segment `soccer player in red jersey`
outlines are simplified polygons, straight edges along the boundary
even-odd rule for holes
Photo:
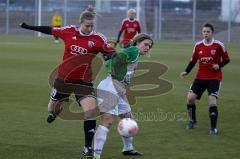
[[[127,13],[128,18],[124,19],[122,22],[121,28],[118,35],[116,43],[119,43],[120,39],[122,33],[124,32],[123,39],[122,38],[120,46],[124,47],[128,47],[130,45],[130,41],[137,33],[141,33],[141,29],[140,22],[134,18],[136,18],[136,10],[134,9],[129,9]]]
[[[47,26],[31,26],[24,23],[20,24],[22,28],[41,32],[47,34],[59,37],[63,40],[65,44],[65,48],[63,58],[61,63],[58,69],[58,74],[54,82],[54,85],[51,94],[51,98],[48,105],[49,117],[48,115],[47,122],[49,123],[53,122],[57,116],[61,113],[61,106],[64,101],[68,100],[71,93],[75,93],[76,100],[83,110],[84,114],[84,123],[85,141],[85,145],[83,151],[83,155],[87,157],[92,157],[92,142],[96,126],[96,101],[95,96],[93,93],[93,86],[91,77],[92,73],[91,66],[92,61],[96,54],[100,52],[106,55],[111,55],[114,50],[108,47],[107,41],[104,35],[93,30],[94,26],[96,12],[93,8],[89,8],[80,14],[80,28],[72,25],[60,28],[58,28]]]
[[[196,77],[191,86],[189,92],[187,96],[187,109],[189,114],[190,120],[188,124],[188,128],[192,129],[197,122],[196,117],[196,105],[195,103],[196,99],[200,99],[202,94],[206,89],[208,92],[208,96],[209,114],[211,123],[210,134],[217,134],[217,120],[218,116],[217,101],[221,85],[222,75],[222,69],[225,65],[229,63],[230,59],[227,51],[225,48],[223,43],[219,41],[214,39],[213,36],[214,28],[212,24],[204,24],[202,29],[202,33],[203,39],[202,41],[196,43],[193,50],[193,54],[189,63],[185,70],[186,71],[181,72],[179,76],[184,77],[189,74],[192,69],[198,60],[199,64],[199,68]]]

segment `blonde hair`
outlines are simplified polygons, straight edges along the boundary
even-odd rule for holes
[[[136,15],[136,10],[132,8],[127,11],[128,15],[130,13],[135,13]]]
[[[79,17],[80,24],[84,22],[82,21],[89,20],[95,20],[96,14],[96,12],[95,7],[94,7],[91,5],[89,5],[88,8],[86,8],[80,15],[80,19]]]

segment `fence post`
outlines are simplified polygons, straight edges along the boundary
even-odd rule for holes
[[[67,0],[64,0],[64,26],[68,25],[67,24]]]
[[[192,25],[192,40],[195,41],[196,39],[196,5],[197,1],[195,0],[193,0],[193,10]]]
[[[6,33],[8,36],[9,32],[9,0],[6,0]]]
[[[41,21],[42,13],[41,15],[42,7],[42,0],[38,0],[38,26],[41,26]],[[42,36],[41,35],[40,31],[39,33],[38,31],[38,37]]]
[[[158,33],[159,31],[158,35],[159,34],[158,40],[162,40],[162,0],[159,0],[159,26]]]
[[[232,0],[229,0],[229,12],[228,16],[229,14],[228,19],[228,43],[232,42],[231,41],[231,28],[232,14]]]
[[[140,0],[137,0],[137,7],[136,5],[137,9],[137,19],[141,20],[140,19]]]

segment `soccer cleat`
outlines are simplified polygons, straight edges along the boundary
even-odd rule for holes
[[[84,158],[88,159],[92,159],[93,157],[93,152],[91,147],[88,147],[84,146],[82,154]]]
[[[218,130],[216,128],[211,128],[210,131],[210,133],[208,134],[213,135],[217,135],[218,134]]]
[[[50,113],[47,118],[47,122],[50,123],[51,123],[56,119],[56,115],[52,113]]]
[[[133,149],[134,150],[127,150],[126,152],[126,150],[122,152],[124,154],[122,155],[129,156],[141,156],[144,154],[142,153],[137,151]]]
[[[187,126],[188,129],[193,129],[197,122],[198,121],[194,121],[190,120]]]

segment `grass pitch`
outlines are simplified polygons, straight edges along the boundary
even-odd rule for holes
[[[186,94],[196,72],[196,67],[186,79],[180,79],[179,74],[185,67],[191,55],[193,47],[193,43],[185,42],[168,42],[165,41],[156,43],[150,57],[145,59],[150,60],[158,61],[168,66],[168,71],[161,77],[170,81],[174,84],[174,88],[166,94],[159,96],[144,98],[138,98],[136,104],[132,106],[133,110],[138,120],[140,130],[134,141],[136,148],[144,153],[143,159],[156,159],[160,158],[165,159],[209,159],[213,158],[224,159],[238,159],[240,156],[239,146],[240,136],[239,115],[240,109],[239,105],[240,101],[239,95],[240,67],[240,44],[229,44],[227,47],[230,53],[231,61],[223,70],[223,80],[220,98],[218,101],[219,111],[219,119],[218,124],[219,134],[216,136],[209,136],[209,122],[207,100],[206,92],[198,103],[197,108],[198,125],[196,129],[192,130],[186,130],[186,122],[187,118],[185,109]],[[67,159],[79,159],[81,154],[84,137],[83,136],[82,121],[71,121],[58,119],[52,124],[47,124],[46,120],[47,114],[47,104],[49,100],[50,90],[48,83],[48,78],[51,72],[61,60],[63,53],[63,43],[58,44],[54,44],[52,38],[43,38],[16,36],[0,36],[0,102],[0,159]],[[117,120],[109,133],[108,139],[103,152],[102,159],[128,159],[121,154],[122,145],[121,140],[116,130]],[[72,107],[73,111],[80,111],[76,103]]]

